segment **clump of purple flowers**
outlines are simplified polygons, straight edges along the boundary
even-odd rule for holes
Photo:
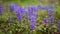
[[[10,12],[13,12],[16,6],[15,4],[9,4],[8,6],[10,10]]]
[[[45,24],[47,24],[49,19],[49,23],[50,25],[54,25],[54,19],[53,14],[53,10],[51,6],[50,7],[44,6],[38,6],[38,8],[35,7],[34,6],[30,6],[28,7],[28,11],[24,11],[26,10],[20,6],[19,6],[12,5],[8,7],[11,9],[9,10],[14,11],[16,17],[19,22],[22,22],[22,15],[25,14],[26,14],[26,19],[29,20],[30,24],[31,25],[29,25],[31,30],[34,30],[36,25],[36,19],[37,15],[36,17],[38,9],[39,8],[39,9],[44,10],[46,10],[48,14],[48,18],[45,18],[43,19]],[[9,19],[8,20],[10,21],[10,17],[8,17]],[[12,9],[12,7],[13,7],[13,8]]]
[[[22,16],[21,7],[19,6],[17,6],[14,11],[17,19],[18,21],[22,22]]]
[[[29,17],[30,15],[29,20],[30,18],[29,22],[30,20],[30,29],[33,30],[35,29],[36,21],[36,13],[35,8],[30,6],[29,8],[28,6]]]
[[[11,16],[8,16],[8,22],[11,22],[12,21]]]
[[[54,17],[52,16],[53,10],[52,9],[48,9],[48,17],[50,21],[50,24],[53,25],[54,23]]]
[[[2,15],[4,9],[3,6],[0,6],[0,15]]]
[[[14,12],[18,21],[21,22],[22,22],[22,17],[24,13],[25,15],[25,9],[20,6],[16,6],[16,9],[15,7]]]
[[[60,31],[60,20],[58,20],[58,28]]]
[[[45,24],[49,23],[48,22],[48,18],[45,18],[43,19]]]
[[[51,9],[49,9],[47,10],[48,14],[48,18],[52,17],[53,10]]]

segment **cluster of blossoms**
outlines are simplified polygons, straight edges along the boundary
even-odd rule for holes
[[[53,25],[54,23],[54,17],[52,16],[53,10],[52,9],[48,9],[48,17],[50,21],[50,25]]]
[[[60,20],[58,20],[58,28],[60,31]]]
[[[30,21],[29,19],[30,23],[30,29],[33,30],[35,29],[36,23],[36,14],[37,10],[36,7],[29,6],[28,8],[29,16]]]
[[[4,9],[3,6],[0,6],[0,15],[2,15]]]
[[[15,10],[14,10],[16,17],[18,20],[18,21],[22,22],[22,15],[23,15],[25,11],[21,6],[17,6]]]
[[[49,23],[48,22],[48,18],[45,18],[43,19],[45,24]]]
[[[13,5],[8,5],[8,6],[10,10],[10,12],[14,12],[16,17],[19,22],[22,22],[22,16],[25,12],[25,9],[24,9],[20,6],[15,5],[11,4]]]
[[[8,22],[9,22],[13,21],[11,20],[11,16],[8,16]]]
[[[21,22],[22,20],[22,13],[20,5],[19,7],[18,5],[14,11],[16,16],[16,18],[19,19],[17,20]]]
[[[50,21],[50,25],[53,25],[54,23],[54,17],[52,16],[53,14],[53,7],[51,5],[47,6],[43,6],[39,5],[39,7],[38,5],[39,9],[46,10],[48,14],[48,18],[45,18],[43,19],[45,24],[49,23],[47,22]]]
[[[8,8],[10,9],[10,12],[13,12],[17,5],[13,4],[8,4]]]
[[[10,5],[12,6],[9,6],[11,11],[15,11],[14,12],[18,21],[21,22],[22,22],[22,15],[25,14],[26,14],[27,21],[28,19],[30,23],[30,29],[33,30],[35,29],[36,21],[36,15],[38,14],[36,14],[38,10],[39,7],[39,9],[44,10],[46,10],[48,14],[48,18],[45,18],[43,19],[45,24],[49,23],[48,22],[49,19],[50,25],[54,25],[54,19],[53,14],[53,10],[51,6],[47,7],[48,6],[42,6],[38,5],[38,8],[36,7],[32,6],[28,6],[28,11],[27,11],[23,8],[20,6]],[[13,7],[13,8],[12,9],[12,7]],[[59,22],[60,22],[60,21],[59,20]]]

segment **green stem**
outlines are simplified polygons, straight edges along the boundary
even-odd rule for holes
[[[48,29],[48,34],[50,34],[50,31]]]

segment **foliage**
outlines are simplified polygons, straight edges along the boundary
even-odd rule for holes
[[[43,18],[47,18],[48,16],[47,15],[48,13],[45,10],[42,10],[40,11],[40,8],[39,11],[37,12],[37,18],[36,18],[36,26],[35,26],[35,29],[32,31],[32,30],[30,30],[30,27],[29,24],[30,24],[29,20],[27,20],[25,14],[22,16],[23,18],[22,18],[23,19],[22,22],[19,22],[16,17],[15,14],[13,11],[11,13],[9,9],[7,6],[4,6],[5,8],[4,12],[3,12],[2,16],[0,15],[0,34],[54,34],[55,32],[57,32],[58,28],[57,29],[58,21],[60,19],[60,12],[59,11],[60,11],[60,6],[58,6],[57,8],[55,8],[53,13],[54,19],[56,19],[54,20],[55,22],[54,23],[55,25],[54,26],[51,26],[50,24],[46,24],[44,23]],[[22,3],[21,4],[22,5],[24,3],[25,4],[25,2],[27,2],[28,0],[20,0]],[[8,16],[11,16],[11,19],[12,21],[9,22],[8,20]],[[4,2],[9,2],[9,1],[16,1],[16,0],[4,0]],[[57,14],[56,14],[56,11],[57,11]],[[19,4],[18,5],[20,4],[18,1]],[[49,21],[48,23],[50,23]],[[7,4],[6,4],[7,5]],[[33,5],[33,4],[32,4]],[[7,9],[8,8],[8,9]],[[55,20],[56,20],[56,21]]]

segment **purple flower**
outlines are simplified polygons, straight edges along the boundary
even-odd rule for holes
[[[54,19],[52,15],[53,11],[52,9],[49,9],[47,10],[48,14],[48,18],[50,21],[50,25],[54,25]]]
[[[42,10],[46,10],[48,8],[46,6],[42,6],[41,9]]]
[[[54,17],[49,18],[50,22],[50,25],[54,25]]]
[[[37,21],[33,19],[33,21],[31,18],[30,23],[30,29],[33,30],[35,29],[36,22]]]
[[[22,22],[22,16],[18,11],[18,14],[15,14],[18,21],[21,22]]]
[[[54,11],[52,9],[48,9],[48,12],[51,13]]]
[[[33,11],[31,6],[30,5],[28,8],[28,13],[30,14],[34,14],[32,13]]]
[[[30,19],[30,23],[32,23],[36,22],[36,19]]]
[[[30,21],[29,19],[30,23],[30,29],[33,30],[35,29],[36,21],[36,11],[33,10],[35,9],[30,7],[28,13],[29,11],[30,16],[29,14],[30,18],[29,16]]]
[[[53,10],[52,9],[48,9],[48,17],[50,21],[50,24],[53,25],[54,23],[54,18],[52,16]]]
[[[30,30],[34,30],[36,28],[34,26],[36,25],[30,25]]]
[[[20,10],[22,14],[25,14],[26,12],[25,8],[24,8],[20,6]]]
[[[41,5],[36,6],[39,8],[37,9],[41,9]]]
[[[12,17],[8,16],[8,22],[11,22],[11,18]]]
[[[48,18],[52,17],[53,10],[51,9],[49,9],[47,10],[48,14]]]
[[[48,18],[52,17],[52,14],[48,14]]]
[[[33,15],[29,18],[34,19],[37,17]]]
[[[60,31],[60,20],[58,20],[58,28]]]
[[[29,20],[29,16],[30,17],[28,12],[26,12],[26,19]]]
[[[44,18],[44,23],[47,24],[48,22],[48,18]]]
[[[0,6],[0,15],[2,15],[3,11],[3,6]]]
[[[32,18],[29,16],[33,15],[36,16],[36,11],[37,11],[36,7],[30,6],[28,6],[28,11],[26,11],[26,17],[27,19]]]
[[[32,11],[37,12],[38,10],[39,9],[35,6],[32,6]]]
[[[9,4],[8,6],[10,10],[10,12],[13,12],[16,6],[15,4]]]
[[[48,8],[49,7],[45,6],[38,5],[38,8],[41,10],[47,10]]]
[[[22,22],[22,16],[21,7],[19,6],[18,5],[14,11],[16,16],[16,17],[19,22]]]

